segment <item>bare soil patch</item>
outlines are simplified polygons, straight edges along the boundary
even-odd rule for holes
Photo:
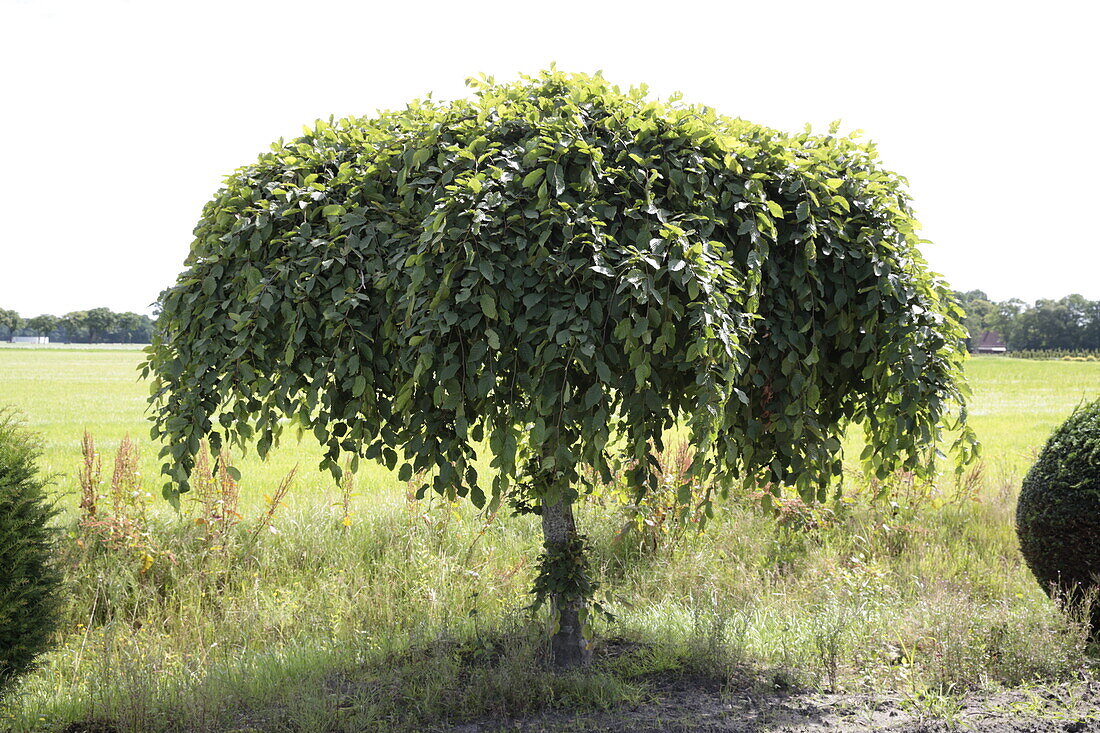
[[[471,722],[442,729],[459,733],[602,731],[614,733],[712,733],[823,731],[846,733],[858,731],[889,731],[899,733],[936,733],[950,731],[993,731],[1011,733],[1075,733],[1100,732],[1100,682],[1081,682],[990,693],[975,693],[946,703],[947,709],[932,711],[903,697],[801,692],[761,692],[758,686],[728,685],[717,680],[693,675],[652,680],[650,696],[638,705],[585,714],[556,710],[521,719]]]

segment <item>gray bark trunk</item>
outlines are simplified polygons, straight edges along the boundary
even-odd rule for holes
[[[591,651],[583,635],[579,616],[584,606],[583,600],[566,601],[558,594],[551,594],[552,611],[559,617],[559,628],[551,638],[551,661],[554,666],[560,668],[570,668],[588,664],[591,659]],[[571,503],[564,501],[551,505],[543,504],[541,517],[544,540],[547,543],[563,543],[577,534]]]

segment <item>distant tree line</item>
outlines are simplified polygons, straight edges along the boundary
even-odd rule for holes
[[[994,331],[1001,335],[1010,350],[1058,351],[1071,352],[1100,350],[1100,301],[1091,301],[1076,293],[1057,300],[1039,300],[1033,306],[1019,299],[993,302],[983,290],[954,293],[966,315],[964,322],[971,336],[969,345],[972,349],[985,331]],[[102,307],[84,311],[75,311],[59,317],[47,314],[24,319],[14,310],[0,309],[0,339],[7,340],[16,335],[49,336],[51,341],[82,343],[150,343],[154,320],[148,316],[131,312],[117,313]]]
[[[131,312],[117,313],[104,307],[83,311],[74,311],[61,316],[46,314],[24,319],[17,311],[0,309],[0,339],[9,340],[15,336],[47,336],[53,341],[76,343],[150,343],[154,321],[148,316]]]
[[[994,302],[982,290],[974,290],[955,294],[966,315],[964,322],[971,336],[971,347],[975,346],[984,332],[994,331],[1000,334],[1009,350],[1065,351],[1066,352],[1100,350],[1100,301],[1091,301],[1078,294],[1069,295],[1058,300],[1040,299],[1032,306],[1018,299]]]

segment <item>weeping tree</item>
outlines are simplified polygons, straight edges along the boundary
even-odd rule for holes
[[[472,79],[473,98],[449,102],[424,100],[372,117],[323,121],[232,174],[202,213],[184,272],[162,298],[163,311],[143,370],[152,377],[153,434],[164,441],[166,497],[179,500],[203,438],[269,452],[287,423],[312,432],[326,450],[321,466],[339,477],[342,457],[380,460],[404,480],[425,475],[423,488],[496,510],[503,504],[540,515],[545,541],[534,586],[535,606],[548,601],[557,625],[550,644],[555,663],[567,666],[585,662],[590,645],[582,631],[594,587],[572,510],[595,483],[622,474],[641,500],[657,486],[656,455],[673,425],[688,429],[695,454],[680,500],[709,516],[713,500],[744,484],[824,500],[841,474],[843,432],[856,422],[866,430],[866,467],[881,478],[900,470],[931,477],[942,432],[954,429],[962,460],[974,451],[963,408],[961,315],[944,283],[926,269],[903,179],[879,166],[874,147],[844,136],[782,133],[679,101],[652,102],[644,89],[621,90],[601,78],[550,71],[509,84]],[[478,454],[490,457],[489,476],[475,470]]]

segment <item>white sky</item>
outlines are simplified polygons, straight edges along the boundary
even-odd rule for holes
[[[0,306],[28,316],[102,306],[142,312],[181,269],[201,207],[234,168],[250,162],[279,136],[293,137],[317,117],[360,115],[398,106],[431,90],[436,98],[463,96],[465,78],[482,71],[506,80],[556,64],[565,71],[597,71],[621,85],[645,82],[662,98],[673,91],[725,113],[790,131],[835,120],[877,142],[886,165],[907,176],[926,238],[925,257],[958,289],[984,288],[994,299],[1059,297],[1075,292],[1100,300],[1100,230],[1090,218],[1100,213],[1100,148],[1097,144],[1100,6],[1090,2],[713,2],[447,2],[175,2],[0,0],[0,138],[5,146],[0,187],[5,220],[0,227]]]

